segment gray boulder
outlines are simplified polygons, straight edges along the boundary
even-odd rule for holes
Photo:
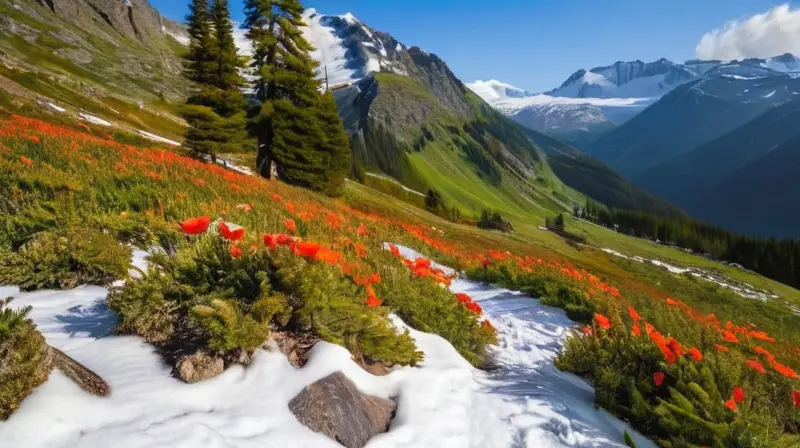
[[[362,448],[373,436],[388,431],[397,404],[391,400],[365,395],[358,391],[354,383],[341,372],[336,372],[308,386],[289,403],[289,407],[298,420],[313,431],[324,434],[348,448]]]

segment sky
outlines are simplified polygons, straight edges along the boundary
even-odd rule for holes
[[[800,55],[800,1],[750,0],[612,0],[320,0],[306,0],[303,5],[325,14],[343,14],[349,11],[371,28],[389,33],[406,45],[415,45],[440,56],[463,81],[495,79],[536,92],[556,88],[578,69],[609,65],[619,60],[653,61],[663,57],[679,63],[697,57],[727,59],[746,57],[768,57],[790,51]],[[166,17],[182,21],[189,0],[149,0]],[[229,0],[235,20],[242,17],[242,0]]]

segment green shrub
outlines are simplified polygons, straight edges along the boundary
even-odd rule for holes
[[[208,337],[208,347],[217,352],[224,353],[240,348],[250,352],[262,345],[269,335],[269,320],[259,321],[245,311],[243,306],[234,301],[214,299],[207,305],[198,305],[191,309],[191,316],[196,323]]]
[[[111,235],[92,228],[71,227],[65,230],[55,229],[41,233],[25,244],[16,252],[0,260],[0,283],[19,285],[21,290],[28,291],[47,288],[64,289],[74,288],[80,284],[108,285],[115,280],[126,276],[131,256],[130,248],[122,246]]]
[[[51,369],[47,344],[31,320],[27,316],[32,308],[28,307],[18,310],[11,309],[9,305],[10,299],[0,301],[0,420],[5,420],[18,408],[21,403],[32,391],[46,380]]]

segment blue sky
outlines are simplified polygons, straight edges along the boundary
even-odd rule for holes
[[[729,20],[745,19],[757,13],[762,13],[787,1],[760,0],[509,0],[308,0],[303,4],[327,14],[352,13],[371,28],[387,32],[408,45],[416,45],[443,58],[457,75],[466,82],[494,78],[534,91],[541,91],[556,87],[577,69],[610,64],[618,60],[654,60],[663,57],[680,62],[695,56],[695,48],[704,34],[722,26]],[[179,21],[185,16],[187,0],[149,0],[166,16]],[[241,0],[230,0],[233,16],[241,19]],[[799,0],[789,4],[795,9]]]

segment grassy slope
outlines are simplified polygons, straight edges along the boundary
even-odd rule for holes
[[[179,74],[167,71],[161,63],[177,64],[178,56],[186,50],[175,40],[166,36],[151,47],[124,38],[109,28],[101,31],[81,28],[72,23],[55,18],[48,10],[34,3],[24,6],[37,11],[38,18],[16,9],[8,3],[1,2],[0,13],[19,24],[38,30],[39,34],[33,39],[25,39],[17,35],[3,33],[0,37],[0,50],[10,57],[10,68],[0,63],[0,90],[10,86],[18,96],[21,92],[27,97],[40,97],[68,109],[69,114],[85,111],[110,121],[123,124],[180,141],[184,131],[183,123],[177,118],[175,105],[164,100],[165,95],[175,101],[183,94]],[[81,50],[92,56],[89,64],[79,64],[56,53],[63,50]],[[71,44],[54,36],[56,32],[78,37],[78,42]],[[116,46],[98,35],[100,31],[120,39]]]

